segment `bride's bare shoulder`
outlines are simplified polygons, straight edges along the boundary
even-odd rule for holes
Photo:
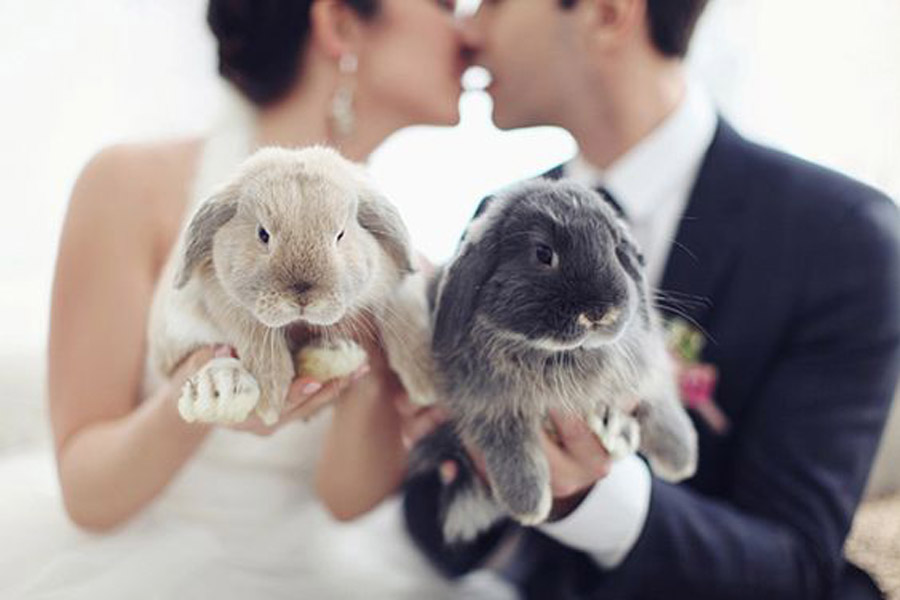
[[[145,207],[149,201],[152,209],[160,208],[159,203],[183,201],[187,198],[177,198],[179,192],[186,191],[192,179],[202,142],[199,137],[161,142],[125,144],[110,146],[99,151],[87,164],[82,171],[76,184],[73,196],[78,197],[78,192],[86,187],[94,191],[114,191],[114,195],[101,194],[97,201],[124,205],[128,208]]]
[[[202,144],[200,137],[160,142],[116,145],[105,148],[92,157],[80,174],[73,189],[67,220],[90,224],[95,231],[101,232],[109,228],[130,238],[135,243],[142,243],[158,259],[166,254],[178,231],[188,199]]]

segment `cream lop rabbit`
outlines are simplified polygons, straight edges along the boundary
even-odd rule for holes
[[[228,344],[235,348],[239,358],[221,357],[212,360],[186,382],[178,405],[185,420],[234,424],[243,421],[254,410],[267,425],[278,421],[290,383],[299,370],[322,381],[350,373],[365,360],[365,353],[348,337],[365,313],[378,319],[388,297],[411,267],[408,233],[396,209],[378,192],[361,167],[341,157],[336,151],[321,146],[302,149],[264,148],[248,158],[222,188],[198,207],[167,265],[156,292],[151,310],[146,385],[151,388],[167,377],[186,356],[201,345]],[[301,323],[323,342],[312,345],[319,350],[299,354],[288,333],[289,325]]]

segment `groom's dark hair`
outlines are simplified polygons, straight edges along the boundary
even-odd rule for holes
[[[695,25],[709,0],[647,0],[647,15],[651,39],[656,49],[665,56],[672,57],[682,57],[686,56]],[[560,0],[560,4],[565,8],[569,8],[577,4],[579,0]]]
[[[217,41],[219,73],[233,84],[252,102],[261,106],[271,104],[281,99],[293,85],[298,75],[298,65],[309,37],[311,0],[209,0],[207,21]],[[373,18],[378,12],[379,0],[341,0],[364,18]]]

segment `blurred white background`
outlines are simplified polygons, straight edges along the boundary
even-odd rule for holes
[[[4,196],[0,221],[0,449],[21,445],[42,435],[44,352],[51,280],[58,237],[70,190],[81,167],[96,150],[111,143],[201,132],[216,112],[218,91],[212,42],[204,21],[205,0],[0,0],[0,180]],[[886,0],[714,0],[700,26],[690,61],[695,77],[706,85],[723,113],[747,135],[844,171],[900,198],[900,1]],[[396,134],[371,159],[373,173],[405,216],[417,246],[435,261],[446,258],[480,197],[500,185],[534,174],[573,155],[574,142],[560,130],[546,129],[502,133],[490,126],[490,100],[480,92],[464,96],[462,124],[454,129],[416,128]]]

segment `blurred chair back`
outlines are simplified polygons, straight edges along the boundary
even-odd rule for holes
[[[869,498],[900,491],[900,388],[898,388],[890,415],[882,437],[881,445],[874,464],[869,480],[866,494]]]

